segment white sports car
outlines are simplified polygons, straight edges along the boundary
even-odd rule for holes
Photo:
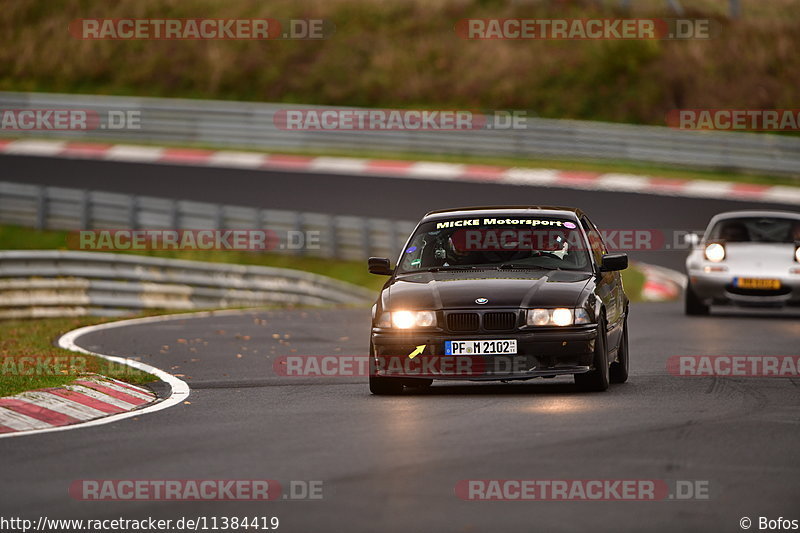
[[[775,211],[738,211],[718,214],[712,218],[702,238],[692,234],[687,237],[687,241],[694,246],[686,261],[688,280],[685,296],[685,310],[687,315],[703,315],[709,313],[710,305],[727,305],[777,307],[800,304],[800,213]]]

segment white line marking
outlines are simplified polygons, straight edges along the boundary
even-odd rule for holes
[[[627,174],[618,174],[608,173],[600,176],[596,181],[600,188],[611,190],[630,191],[640,192],[645,191],[649,188],[649,180],[647,177]]]
[[[308,168],[309,171],[320,171],[346,174],[351,173],[363,174],[366,169],[368,161],[364,159],[328,157],[315,157]]]
[[[264,154],[252,152],[228,151],[216,151],[209,159],[209,164],[215,166],[226,167],[249,168],[256,168],[260,167],[268,160]]]
[[[46,431],[53,427],[48,423],[28,416],[6,408],[0,407],[0,417],[3,425],[18,431],[26,431],[21,434],[29,434],[34,431]],[[0,435],[0,438],[14,436],[21,433],[8,433]]]
[[[461,164],[442,163],[432,162],[417,162],[408,167],[407,174],[403,177],[408,177],[443,180],[449,180],[454,179],[464,174],[465,169],[465,165]]]
[[[18,140],[12,142],[5,147],[4,151],[5,153],[29,155],[44,156],[50,156],[57,155],[62,152],[66,144],[65,141],[24,140],[23,140]]]
[[[109,160],[114,160],[138,162],[154,162],[159,160],[164,150],[163,148],[120,144],[112,147],[103,154],[103,158]]]
[[[556,184],[558,177],[558,171],[546,169],[511,168],[505,172],[503,182],[519,185],[536,186],[550,186]]]
[[[687,183],[685,187],[681,191],[682,195],[704,197],[712,197],[725,199],[726,196],[730,194],[733,184],[729,182],[720,182],[708,180],[692,180]]]
[[[16,396],[19,399],[44,408],[81,420],[88,420],[104,416],[107,414],[97,409],[80,404],[49,393],[33,391],[28,391]]]

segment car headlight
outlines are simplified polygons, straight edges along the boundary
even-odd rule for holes
[[[706,246],[704,253],[707,260],[714,262],[720,262],[724,259],[726,254],[725,249],[723,245],[719,243],[711,243]]]
[[[399,329],[409,329],[415,327],[419,327],[423,328],[436,326],[436,312],[427,310],[423,311],[415,311],[402,310],[398,311],[388,312],[383,313],[377,323],[377,327],[393,327]]]
[[[800,246],[798,246],[795,250],[795,260],[800,263]]]
[[[567,308],[559,308],[551,309],[539,308],[537,309],[531,309],[527,310],[526,324],[532,326],[564,326],[588,324],[591,323],[591,319],[586,309],[580,308],[575,309]]]

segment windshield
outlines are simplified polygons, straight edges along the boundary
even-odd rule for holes
[[[728,242],[791,243],[800,240],[800,220],[787,218],[773,217],[742,217],[722,220],[713,227],[707,240],[720,240]]]
[[[398,262],[398,273],[405,273],[430,270],[477,268],[537,269],[591,271],[591,262],[583,237],[576,223],[567,219],[547,218],[510,218],[480,217],[471,219],[457,218],[425,223],[418,228]]]

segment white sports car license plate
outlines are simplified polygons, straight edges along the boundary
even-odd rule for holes
[[[445,341],[445,355],[515,355],[517,352],[517,339],[509,340],[473,340]]]

